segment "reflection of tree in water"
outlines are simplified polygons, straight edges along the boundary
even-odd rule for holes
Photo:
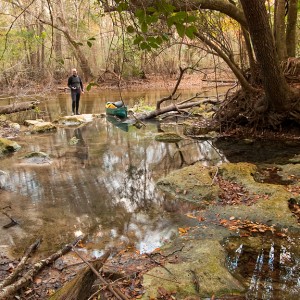
[[[137,149],[131,146],[130,140],[128,138],[126,150],[123,148],[124,153],[126,153],[126,159],[115,156],[111,153],[110,154],[106,153],[106,157],[110,159],[108,163],[110,166],[115,165],[115,169],[113,172],[114,177],[108,176],[105,183],[109,186],[114,186],[115,190],[114,194],[117,202],[122,202],[128,211],[134,211],[139,208],[144,208],[149,205],[157,205],[157,201],[160,197],[155,189],[155,183],[152,178],[152,172],[148,165],[147,148],[145,144],[143,148]]]
[[[161,162],[156,166],[164,168],[164,175],[167,175],[170,171],[178,169],[187,166],[195,164],[197,162],[202,162],[206,165],[214,165],[220,162],[225,160],[224,156],[217,150],[209,140],[184,139],[179,142],[173,143],[163,143],[165,146],[165,154],[162,158]],[[166,129],[161,128],[161,122],[157,126],[157,131],[161,133],[171,131],[166,125]],[[173,130],[172,126],[171,130]]]
[[[232,237],[225,241],[224,246],[228,253],[227,260],[227,267],[233,273],[244,279],[244,282],[247,287],[247,299],[299,299],[299,272],[300,268],[299,257],[299,252],[297,249],[296,237],[290,237],[286,240],[274,237],[262,238],[258,236],[250,239],[246,238]]]

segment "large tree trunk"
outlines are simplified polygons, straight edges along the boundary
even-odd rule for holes
[[[298,2],[298,0],[289,0],[289,5],[287,18],[286,39],[287,55],[290,57],[295,57],[296,55],[296,40],[297,22]]]
[[[218,47],[202,33],[200,31],[195,34],[195,35],[204,43],[209,47],[213,49],[218,55],[220,57],[225,61],[237,78],[244,89],[251,92],[255,92],[256,90],[246,79],[243,74],[239,67],[236,65],[234,61],[230,60],[230,58],[226,55],[224,51]]]
[[[248,25],[249,31],[257,60],[260,66],[263,77],[263,82],[266,98],[264,104],[266,108],[270,108],[278,112],[282,112],[290,108],[289,103],[290,90],[287,84],[282,71],[281,70],[271,30],[268,20],[267,11],[263,0],[241,0],[241,2]]]
[[[93,75],[87,59],[80,45],[77,41],[77,40],[70,31],[65,17],[63,3],[61,0],[59,2],[58,8],[60,10],[58,19],[61,24],[61,26],[58,25],[54,26],[54,24],[47,24],[51,25],[62,32],[67,40],[70,46],[72,47],[74,55],[79,63],[81,69],[83,73],[83,78],[87,81],[92,78],[93,78]]]
[[[276,48],[279,60],[279,61],[283,61],[287,56],[286,41],[285,20],[285,0],[276,0],[275,3],[275,8],[274,29],[274,33]]]

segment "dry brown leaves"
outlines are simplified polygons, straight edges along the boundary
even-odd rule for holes
[[[258,234],[262,234],[268,232],[274,234],[279,237],[284,237],[288,236],[283,232],[279,232],[275,229],[273,225],[271,226],[257,222],[255,222],[248,220],[244,220],[236,219],[233,215],[229,220],[225,219],[221,219],[219,223],[220,223],[220,225],[229,229],[230,230],[238,232],[241,237],[245,237],[252,236]]]
[[[219,176],[217,177],[219,186],[220,187],[222,191],[219,195],[220,200],[222,205],[238,205],[242,204],[250,206],[256,203],[259,199],[263,198],[266,200],[270,197],[267,195],[262,196],[260,195],[251,195],[244,187],[240,185],[235,182],[229,181]]]

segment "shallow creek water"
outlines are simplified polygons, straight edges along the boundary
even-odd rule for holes
[[[1,227],[9,222],[5,216],[0,217],[0,250],[17,252],[22,251],[21,245],[28,244],[37,237],[43,236],[42,251],[50,252],[81,234],[88,234],[87,251],[94,256],[100,256],[108,246],[132,246],[143,252],[149,252],[176,236],[180,226],[184,226],[186,218],[175,209],[169,208],[167,197],[156,188],[155,183],[158,179],[172,171],[200,161],[207,165],[215,165],[227,161],[247,161],[257,163],[274,162],[294,155],[300,152],[300,145],[280,145],[272,147],[272,154],[267,152],[270,147],[267,143],[252,145],[229,141],[220,141],[216,144],[211,141],[186,139],[177,143],[162,143],[155,141],[154,135],[162,131],[182,132],[180,126],[172,125],[160,125],[155,122],[149,122],[146,127],[138,129],[131,125],[120,127],[114,125],[105,118],[99,118],[81,128],[58,128],[58,132],[38,135],[21,135],[16,141],[23,147],[16,153],[0,160],[0,169],[8,174],[4,190],[0,191],[1,207],[11,206],[10,214],[19,221],[20,225],[5,229]],[[284,245],[277,240],[269,238],[264,241],[249,243],[240,238],[224,240],[224,246],[228,254],[227,267],[238,276],[242,276],[248,288],[248,299],[297,299],[300,288],[299,269],[300,271],[299,231],[294,238],[296,246],[291,243]],[[69,94],[62,94],[42,104],[38,116],[51,121],[71,111]],[[107,99],[114,101],[118,100],[118,92],[104,92],[100,95],[83,95],[81,102],[81,113],[104,113],[104,104]],[[154,92],[133,92],[123,95],[129,106],[139,103],[143,98],[142,105],[153,105],[154,101],[164,96],[162,91]],[[41,151],[50,155],[52,162],[46,165],[38,165],[24,164],[20,158],[31,151]],[[24,113],[23,118],[36,118],[35,113]],[[69,141],[75,136],[79,142],[73,146]],[[274,290],[285,289],[284,298],[279,292],[274,294]],[[268,272],[261,271],[265,262]],[[271,284],[276,281],[276,288]],[[185,95],[190,96],[186,90]]]

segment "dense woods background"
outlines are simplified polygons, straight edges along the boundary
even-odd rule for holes
[[[0,47],[1,71],[0,76],[1,86],[18,87],[34,83],[44,85],[64,82],[72,67],[77,67],[85,80],[91,84],[102,82],[111,77],[119,80],[129,78],[145,78],[149,74],[177,76],[181,67],[190,72],[197,72],[204,78],[212,73],[224,75],[224,71],[230,70],[238,80],[243,94],[238,96],[238,103],[245,102],[237,111],[227,107],[226,118],[233,118],[235,122],[259,121],[274,127],[286,119],[300,120],[300,112],[298,108],[299,92],[289,84],[298,82],[299,72],[297,54],[299,50],[298,43],[298,0],[277,0],[273,1],[253,0],[194,0],[182,3],[175,0],[152,1],[144,0],[90,1],[32,0],[30,1],[2,1],[0,18],[1,26]],[[238,118],[242,109],[244,120]],[[274,116],[274,112],[281,115]]]

